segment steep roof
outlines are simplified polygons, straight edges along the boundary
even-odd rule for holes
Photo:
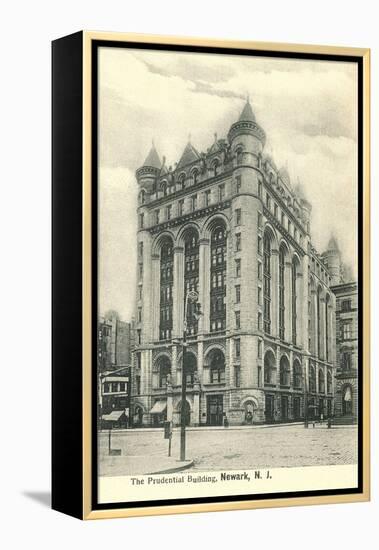
[[[332,251],[334,250],[338,251],[339,249],[339,247],[335,237],[332,235],[329,241],[327,249],[328,251]]]
[[[185,166],[195,161],[200,159],[200,156],[198,152],[193,146],[190,142],[188,142],[185,148],[178,164],[177,167],[178,168]]]
[[[246,103],[243,109],[239,118],[239,121],[248,121],[255,122],[256,120],[252,108],[250,104],[249,99],[247,99]]]
[[[159,156],[154,145],[155,144],[153,144],[148,155],[145,160],[143,164],[143,166],[147,167],[151,167],[160,169],[162,164],[160,160]]]

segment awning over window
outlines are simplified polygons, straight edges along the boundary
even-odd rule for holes
[[[150,411],[151,414],[160,414],[164,412],[166,408],[167,404],[166,400],[159,400],[155,402],[151,410]]]
[[[103,420],[110,421],[118,421],[120,417],[124,414],[124,411],[113,411],[109,414],[101,416]]]

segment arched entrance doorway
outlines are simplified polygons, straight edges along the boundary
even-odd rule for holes
[[[353,396],[352,387],[351,385],[347,385],[343,388],[342,397],[342,414],[345,415],[352,415],[353,411]]]

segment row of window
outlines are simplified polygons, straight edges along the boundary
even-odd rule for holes
[[[103,386],[103,392],[104,394],[126,392],[127,390],[127,383],[125,382],[105,382]]]

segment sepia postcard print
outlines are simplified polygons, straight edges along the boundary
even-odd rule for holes
[[[178,499],[296,494],[321,491],[357,490],[359,484],[360,362],[358,120],[358,64],[350,61],[263,55],[241,55],[142,48],[99,46],[97,62],[98,215],[97,424],[97,496],[99,504],[174,501]]]

